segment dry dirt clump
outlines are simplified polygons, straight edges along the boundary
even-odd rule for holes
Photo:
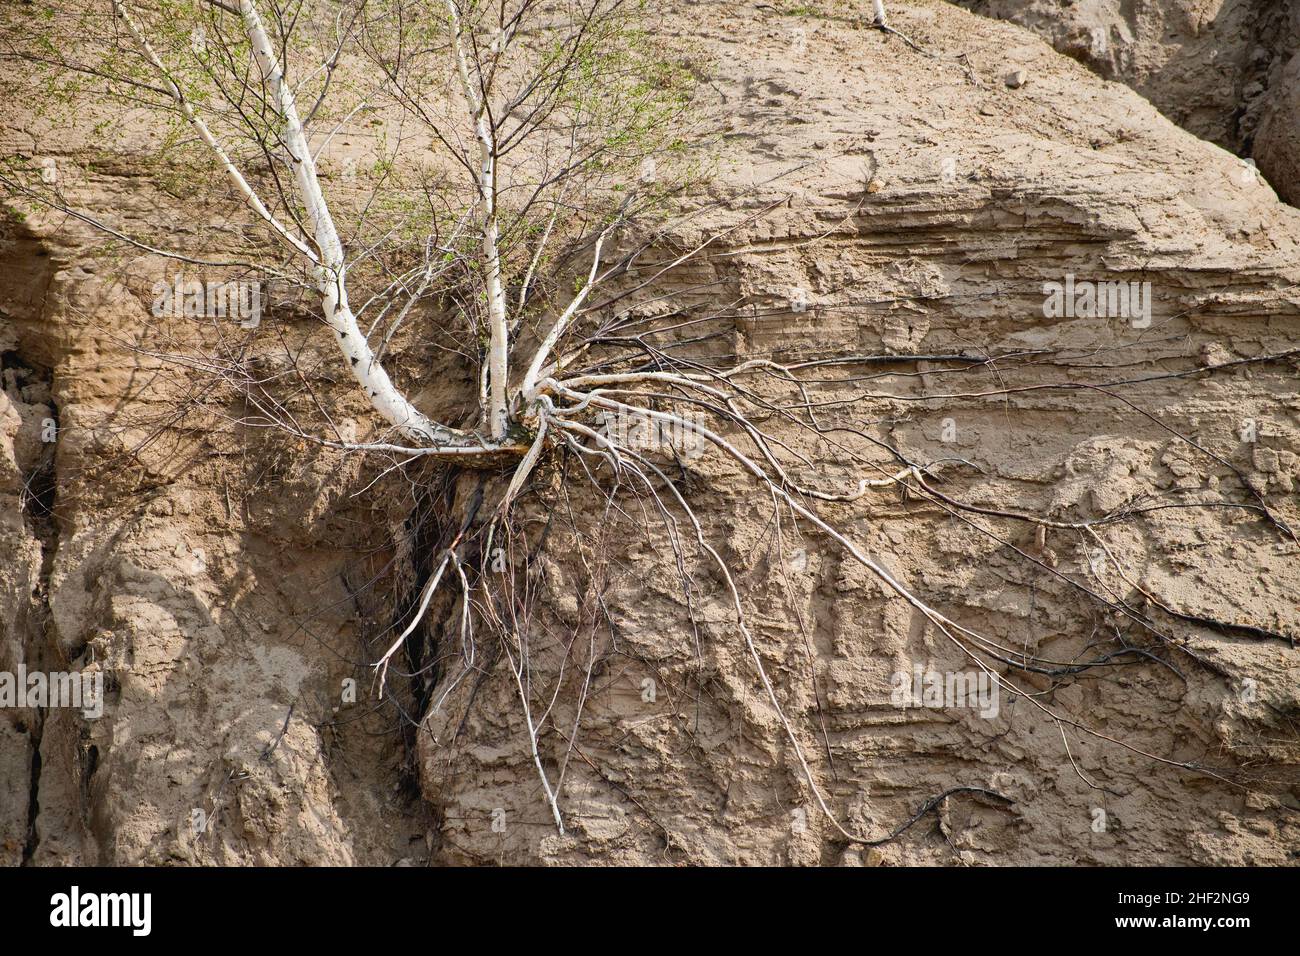
[[[962,6],[985,15],[1019,23],[1047,39],[1057,50],[1088,65],[1102,76],[1131,86],[1182,127],[1254,162],[1283,199],[1293,204],[1300,202],[1300,114],[1296,108],[1300,87],[1300,9],[1285,0],[1142,0],[1133,4],[1111,0],[955,0]]]
[[[527,598],[535,680],[551,700],[537,755],[560,790],[566,832],[558,833],[540,788],[515,681],[500,651],[485,645],[470,679],[457,679],[459,603],[440,598],[386,702],[375,701],[366,663],[373,661],[483,478],[418,468],[400,474],[275,434],[241,435],[197,368],[161,361],[142,337],[153,263],[106,268],[90,229],[57,216],[6,219],[0,287],[0,665],[102,667],[110,694],[101,720],[65,710],[0,713],[0,861],[8,863],[301,863],[1288,864],[1299,844],[1300,565],[1299,215],[1233,156],[1177,127],[1134,91],[1104,80],[1020,27],[924,0],[890,7],[891,24],[913,42],[866,28],[859,4],[663,3],[658,29],[699,45],[702,98],[719,135],[707,145],[713,173],[681,231],[648,254],[641,275],[712,233],[722,238],[630,303],[651,324],[670,306],[708,332],[696,354],[792,363],[870,356],[819,368],[798,396],[824,430],[812,439],[775,413],[762,426],[806,456],[820,488],[895,475],[906,461],[926,470],[815,510],[930,605],[987,641],[982,661],[1021,692],[994,691],[970,653],[712,450],[661,461],[742,584],[755,653],[740,639],[722,581],[702,563],[684,593],[669,526],[624,487],[610,499],[560,459],[540,471],[514,522],[534,559],[499,569]],[[88,130],[50,128],[13,109],[3,147],[56,158],[85,207],[201,240],[201,219],[122,143],[106,163]],[[431,405],[452,406],[474,390],[400,340],[393,357]],[[365,429],[366,412],[341,377],[319,376],[314,393],[344,428]],[[330,368],[310,315],[285,319],[303,370]],[[206,332],[176,322],[167,351],[203,346]],[[756,394],[790,402],[789,383],[759,376]],[[765,691],[756,659],[770,678],[799,750]],[[1125,289],[1101,287],[1101,313],[1076,294],[1115,281]],[[819,810],[799,753],[839,826]]]

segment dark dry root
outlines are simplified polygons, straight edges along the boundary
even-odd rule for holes
[[[1205,774],[1237,786],[1232,769],[1170,759],[1132,746],[1042,702],[1044,691],[1023,687],[1010,675],[1017,673],[1045,676],[1056,681],[1098,668],[1156,662],[1182,677],[1177,668],[1148,649],[1128,644],[1116,628],[1117,647],[1083,660],[1055,660],[1010,647],[951,619],[904,585],[811,506],[812,501],[848,502],[889,486],[929,502],[1009,547],[1036,567],[1071,585],[1105,612],[1120,615],[1150,633],[1161,646],[1177,649],[1199,664],[1205,663],[1098,575],[1096,586],[1078,581],[1013,546],[978,522],[981,517],[1000,517],[1085,536],[1102,548],[1120,580],[1170,616],[1195,619],[1165,606],[1135,583],[1100,535],[1099,528],[1139,519],[1145,508],[1088,521],[1060,521],[1019,510],[967,504],[933,486],[938,465],[912,462],[890,449],[900,469],[875,466],[880,478],[861,478],[848,490],[820,488],[798,484],[781,458],[807,465],[809,460],[759,426],[757,417],[777,418],[823,438],[833,432],[819,423],[793,367],[760,360],[721,371],[683,362],[670,370],[600,372],[545,379],[532,397],[533,443],[519,462],[489,521],[475,533],[490,541],[512,540],[511,509],[542,462],[558,462],[557,450],[567,451],[602,499],[606,516],[618,513],[649,531],[650,515],[629,516],[618,500],[629,493],[650,504],[665,532],[684,594],[688,629],[699,640],[697,561],[709,562],[727,592],[735,627],[815,801],[839,835],[851,842],[872,847],[894,839],[949,795],[972,791],[1005,801],[1003,795],[977,787],[956,787],[926,803],[916,817],[885,837],[849,832],[833,813],[795,728],[787,716],[750,632],[743,595],[732,567],[708,539],[698,515],[666,469],[674,463],[609,435],[593,419],[597,412],[622,414],[678,429],[739,466],[762,495],[772,498],[775,516],[787,510],[796,523],[814,528],[924,616],[932,627],[1003,690],[1044,714],[1060,731],[1063,750],[1078,777],[1091,789],[1108,789],[1085,776],[1074,759],[1068,731],[1089,736],[1161,764]],[[549,701],[533,702],[528,689],[535,686],[529,635],[531,615],[530,564],[504,579],[492,599],[473,595],[453,540],[426,590],[431,594],[444,581],[458,582],[463,591],[461,634],[470,671],[476,623],[497,635],[517,689],[529,740],[529,751],[557,828],[563,832],[562,795],[563,769],[552,781],[541,759],[539,740],[560,690],[558,682]],[[799,399],[780,404],[761,396],[743,380],[758,373],[794,385]],[[570,742],[563,764],[574,751],[595,657],[593,630],[573,726],[554,729]],[[685,417],[687,410],[703,410],[710,425]],[[574,490],[567,475],[562,490],[566,497]],[[388,655],[376,665],[382,676]],[[1260,510],[1263,502],[1239,507]],[[550,522],[556,504],[545,508]],[[1259,634],[1284,637],[1261,628]]]

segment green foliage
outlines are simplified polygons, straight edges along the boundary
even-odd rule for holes
[[[684,185],[701,174],[692,109],[696,85],[687,49],[654,33],[649,5],[633,0],[608,0],[484,3],[462,0],[463,20],[489,82],[489,103],[509,148],[500,161],[502,271],[506,285],[516,288],[535,261],[534,289],[563,294],[576,270],[563,251],[625,209],[642,221],[665,217]],[[311,132],[326,196],[350,253],[349,284],[353,300],[363,300],[432,256],[440,275],[429,295],[453,299],[469,309],[482,300],[480,251],[474,223],[477,196],[465,166],[476,164],[472,134],[451,53],[450,25],[443,0],[258,0],[258,6],[281,51],[303,115],[312,114]],[[204,121],[230,158],[281,220],[297,231],[307,218],[286,160],[282,124],[260,81],[239,18],[202,0],[131,0],[127,5],[165,69],[160,77],[107,1],[40,0],[0,9],[8,69],[0,71],[0,93],[28,103],[43,121],[91,132],[76,161],[91,174],[106,172],[119,155],[156,188],[219,223],[252,222],[215,155],[200,140],[171,95],[171,82]],[[239,233],[255,244],[241,254],[281,274],[292,256],[265,226],[186,231],[189,252],[202,255]],[[8,166],[2,176],[40,194],[39,170]],[[500,26],[523,9],[521,28],[502,43]],[[174,240],[164,233],[140,238],[165,245]],[[654,161],[654,176],[643,175],[647,160]]]

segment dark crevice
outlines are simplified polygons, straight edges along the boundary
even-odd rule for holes
[[[407,522],[407,532],[413,540],[413,552],[412,557],[416,572],[415,583],[407,602],[402,624],[406,625],[417,610],[423,590],[436,569],[436,562],[442,531],[437,519],[438,503],[427,500]],[[417,713],[422,713],[431,695],[433,686],[439,677],[437,659],[437,643],[431,621],[427,615],[408,639],[405,650],[412,677],[411,691]],[[425,672],[426,662],[431,669]]]
[[[42,761],[41,757],[39,723],[32,731],[31,741],[32,747],[30,771],[27,831],[22,856],[21,866],[30,865],[35,853],[39,841],[37,827],[37,821],[39,810],[39,790]]]
[[[433,609],[406,639],[403,652],[406,673],[410,675],[405,700],[410,709],[401,723],[405,756],[401,778],[402,787],[410,798],[416,797],[419,791],[415,757],[419,724],[440,674],[437,636],[430,620]],[[444,487],[421,495],[414,511],[406,520],[404,530],[411,545],[410,560],[414,574],[410,589],[402,596],[392,622],[394,633],[400,633],[407,628],[418,610],[423,591],[435,569],[433,558],[443,534],[440,518],[447,508],[450,488]]]
[[[36,606],[29,640],[22,650],[22,658],[29,671],[45,670],[53,638],[49,595],[51,574],[58,541],[58,530],[55,516],[57,484],[55,447],[59,428],[58,409],[51,396],[53,374],[48,367],[26,360],[16,351],[0,352],[0,387],[9,393],[14,406],[38,417],[36,424],[42,440],[32,460],[19,462],[24,469],[21,508],[26,528],[39,545],[41,557],[38,579],[31,595]],[[41,751],[46,713],[43,708],[34,711],[28,733],[31,752],[26,834],[21,865],[31,865],[39,844],[38,820],[42,762]]]
[[[482,503],[482,481],[471,496],[463,517],[458,518],[455,471],[450,469],[443,479],[423,494],[405,527],[412,551],[410,558],[414,574],[413,583],[401,602],[392,622],[397,634],[406,629],[418,609],[424,589],[441,562],[447,548],[457,536],[457,531],[473,522]],[[419,793],[415,753],[420,723],[443,674],[441,650],[443,643],[443,613],[450,599],[447,595],[457,593],[461,588],[450,571],[445,570],[439,596],[435,596],[421,622],[408,637],[403,648],[406,670],[409,676],[407,700],[411,709],[402,728],[406,757],[402,780],[413,797]],[[461,559],[473,567],[476,557],[461,547]]]

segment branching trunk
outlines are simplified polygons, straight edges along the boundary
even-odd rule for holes
[[[252,0],[240,0],[240,11],[257,63],[284,126],[282,134],[299,192],[305,205],[320,257],[315,270],[325,320],[335,333],[340,348],[354,376],[379,414],[409,437],[438,444],[455,444],[465,439],[448,428],[433,422],[416,409],[394,385],[382,365],[378,362],[348,303],[344,249],[318,180],[315,162],[297,111],[294,96],[284,78],[273,44]]]
[[[300,253],[315,262],[317,254],[298,236],[290,232],[267,208],[216,138],[207,124],[196,112],[160,59],[138,22],[121,0],[114,0],[114,9],[121,18],[147,61],[156,70],[184,118],[198,134],[202,142],[215,154],[247,205],[281,237]]]
[[[481,251],[485,273],[489,338],[488,361],[488,397],[487,416],[489,435],[496,440],[504,438],[509,423],[506,393],[508,374],[508,325],[506,297],[501,279],[501,262],[499,246],[500,225],[497,204],[497,163],[495,137],[487,112],[486,103],[470,69],[470,59],[465,43],[464,26],[456,0],[446,0],[456,64],[478,147],[478,167],[476,184],[483,213]]]
[[[499,452],[501,445],[485,442],[475,435],[434,422],[422,413],[396,388],[359,327],[348,300],[345,250],[320,186],[314,158],[290,88],[286,82],[274,45],[252,0],[240,0],[238,10],[256,62],[271,99],[270,105],[283,123],[281,136],[312,232],[313,248],[274,216],[174,80],[148,40],[143,29],[122,0],[113,0],[113,5],[147,62],[154,68],[183,117],[216,156],[248,207],[310,263],[321,300],[322,312],[353,375],[373,408],[408,439],[459,454],[479,448],[486,453]],[[504,409],[504,384],[500,385],[500,407]],[[499,266],[494,287],[500,288]],[[501,295],[500,312],[504,317],[504,299]]]
[[[548,334],[538,347],[523,380],[522,391],[525,401],[532,398],[539,380],[544,374],[549,375],[552,371],[543,368],[545,362],[596,283],[598,276],[602,247],[608,235],[608,228],[598,238],[595,245],[590,273],[584,285],[566,309],[556,321]]]

